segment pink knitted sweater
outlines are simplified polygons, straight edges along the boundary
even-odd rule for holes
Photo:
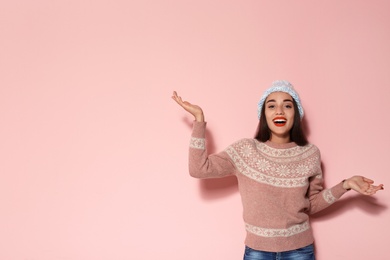
[[[276,252],[292,250],[312,244],[314,240],[309,221],[309,215],[317,212],[331,205],[346,192],[341,183],[329,189],[323,189],[323,178],[320,163],[320,153],[317,147],[311,144],[304,146],[298,146],[294,143],[280,144],[269,142],[262,143],[254,139],[242,139],[229,146],[223,151],[216,154],[208,155],[205,142],[206,123],[194,122],[189,151],[189,167],[190,175],[197,178],[217,178],[232,175],[236,175],[243,206],[243,217],[247,233],[245,241],[246,245],[257,250]]]

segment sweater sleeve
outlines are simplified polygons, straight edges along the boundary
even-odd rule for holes
[[[331,188],[326,189],[323,185],[323,180],[321,166],[320,157],[320,153],[318,152],[317,168],[318,174],[312,177],[309,181],[310,181],[308,195],[310,201],[310,205],[309,214],[313,214],[318,212],[326,208],[331,205],[338,200],[341,196],[347,192],[347,190],[343,188],[343,183],[341,182]]]
[[[234,166],[230,159],[229,155],[225,151],[216,154],[208,155],[206,144],[205,134],[206,130],[206,122],[198,122],[194,121],[193,127],[193,131],[191,137],[189,151],[189,172],[192,177],[199,178],[218,178],[230,175],[232,175],[235,170]]]
[[[318,212],[326,208],[331,205],[339,199],[343,194],[347,192],[348,191],[343,188],[343,183],[341,182],[331,188],[327,189],[323,189],[322,183],[319,179],[315,179],[311,181],[310,186],[309,196],[310,202],[310,209],[309,214],[313,214]]]

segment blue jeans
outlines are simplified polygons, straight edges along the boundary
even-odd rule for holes
[[[271,252],[261,251],[255,250],[246,246],[245,249],[244,260],[315,260],[314,249],[314,247],[312,243],[311,245],[294,250],[282,252]]]

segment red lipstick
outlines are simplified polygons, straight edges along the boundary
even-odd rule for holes
[[[275,126],[279,127],[283,127],[286,124],[287,120],[286,118],[282,117],[275,117],[273,120],[273,124],[274,122]]]

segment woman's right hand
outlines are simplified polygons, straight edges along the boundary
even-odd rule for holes
[[[204,115],[202,110],[199,106],[192,104],[187,101],[183,101],[181,97],[177,95],[177,93],[178,92],[174,91],[172,97],[173,101],[174,100],[182,107],[188,112],[193,115],[196,121],[200,122],[204,122]]]

